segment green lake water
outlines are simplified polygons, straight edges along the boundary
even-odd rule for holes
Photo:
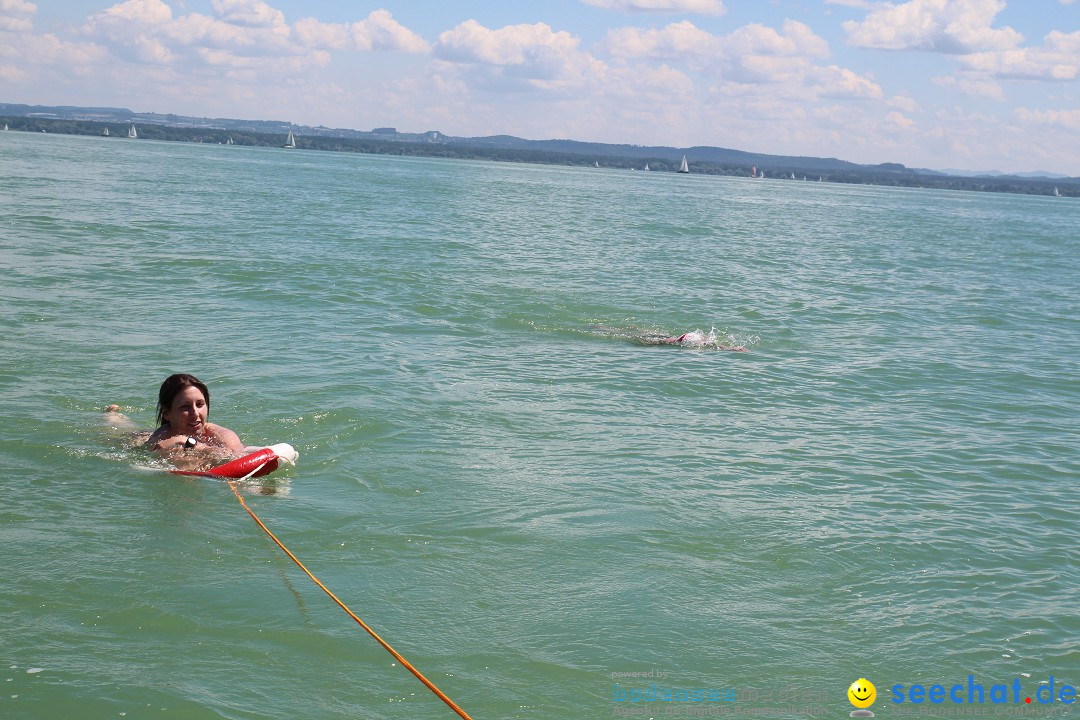
[[[1021,683],[1023,694],[1080,683],[1080,504],[1076,491],[1080,460],[1080,205],[1070,199],[171,143],[0,133],[0,669],[0,718],[435,719],[455,716],[313,585],[258,529],[223,482],[175,477],[104,430],[100,410],[115,402],[141,427],[151,428],[158,385],[171,372],[192,372],[211,386],[211,417],[252,445],[291,442],[301,461],[244,490],[249,505],[325,585],[474,718],[590,718],[724,712],[730,716],[847,717],[847,686],[862,676],[877,684],[876,717],[901,717],[891,686]],[[715,329],[721,343],[748,345],[749,353],[638,344],[641,333]],[[738,699],[646,704],[617,697],[658,687],[731,690]]]

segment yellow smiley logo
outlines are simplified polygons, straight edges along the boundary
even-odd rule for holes
[[[847,694],[850,702],[857,708],[864,709],[872,705],[876,698],[876,688],[872,683],[864,678],[860,678],[849,686]]]

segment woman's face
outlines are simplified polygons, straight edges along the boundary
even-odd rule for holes
[[[200,436],[205,429],[208,415],[208,406],[205,398],[200,390],[193,386],[188,386],[175,396],[168,412],[165,416],[172,432]]]

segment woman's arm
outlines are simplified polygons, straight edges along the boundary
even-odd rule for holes
[[[246,448],[234,432],[224,427],[207,423],[206,430],[207,437],[197,438],[193,447],[188,444],[188,435],[179,434],[170,436],[168,426],[163,426],[153,433],[146,442],[145,446],[158,453],[181,470],[200,470],[209,468],[247,454]]]

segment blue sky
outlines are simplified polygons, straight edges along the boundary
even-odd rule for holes
[[[567,0],[478,2],[283,0],[0,0],[0,102],[119,106],[141,111],[290,121],[302,124],[365,129],[382,126],[469,136],[505,133],[533,139],[564,138],[617,143],[720,146],[766,153],[829,156],[863,163],[898,162],[915,167],[1015,171],[1046,170],[1080,177],[1080,0]]]

